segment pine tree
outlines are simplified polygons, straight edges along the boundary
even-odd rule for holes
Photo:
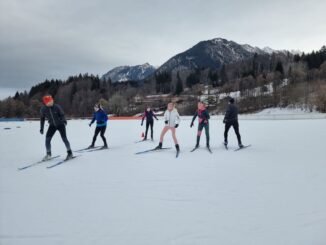
[[[284,71],[282,62],[280,61],[278,61],[276,65],[275,71],[280,72],[282,76],[284,75]]]
[[[17,91],[14,97],[14,100],[20,100],[20,95],[18,91]]]
[[[183,85],[181,79],[179,75],[179,71],[177,74],[177,81],[176,85],[175,92],[176,95],[180,95],[183,91]]]
[[[228,77],[226,72],[226,68],[225,65],[223,65],[220,71],[220,75],[221,83],[220,85],[223,85],[228,82]]]

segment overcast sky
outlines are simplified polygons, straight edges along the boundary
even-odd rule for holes
[[[275,49],[301,50],[307,52],[320,49],[326,42],[326,0],[257,0],[253,1],[217,0],[72,0],[0,0],[0,98],[10,94],[14,90],[28,89],[32,85],[42,82],[47,78],[64,79],[71,75],[87,72],[100,75],[117,66],[142,64],[148,62],[153,65],[159,66],[171,57],[193,46],[200,41],[220,37],[235,41],[242,44],[246,43],[254,46],[263,47],[268,46]]]

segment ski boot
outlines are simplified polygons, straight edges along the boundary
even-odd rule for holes
[[[180,151],[180,149],[179,144],[176,144],[175,147],[178,154]]]
[[[48,161],[51,157],[51,152],[47,152],[46,156],[41,160],[43,161]]]
[[[94,144],[92,144],[86,149],[91,149],[95,148]]]
[[[108,146],[106,144],[102,147],[100,148],[102,149],[108,149]]]
[[[243,148],[245,146],[241,143],[238,144],[239,148]]]
[[[162,143],[160,141],[159,145],[154,149],[157,150],[162,149]]]
[[[67,156],[65,160],[68,160],[73,158],[73,155],[71,150],[68,150],[67,152]]]

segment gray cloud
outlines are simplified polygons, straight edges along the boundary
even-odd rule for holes
[[[260,47],[269,46],[276,49],[297,49],[308,51],[319,49],[325,43],[326,34],[324,30],[326,2],[322,0],[300,1],[289,0],[285,1],[278,0],[274,1],[266,0],[247,1],[225,0],[167,0],[163,1],[137,0],[98,0],[92,1],[78,0],[0,0],[0,88],[26,88],[47,78],[59,78],[63,79],[70,75],[87,72],[100,75],[112,68],[119,65],[134,65],[148,62],[154,65],[160,65],[172,56],[189,48],[200,41],[218,37],[223,37],[241,43],[246,43]]]

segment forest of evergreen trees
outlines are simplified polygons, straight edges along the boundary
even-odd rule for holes
[[[228,65],[224,65],[219,69],[200,68],[189,70],[180,70],[172,72],[157,73],[144,81],[131,81],[119,83],[113,83],[109,80],[102,80],[97,76],[87,74],[72,76],[65,80],[47,80],[32,87],[29,92],[16,93],[15,95],[4,100],[0,101],[0,117],[14,117],[35,118],[39,117],[42,96],[49,93],[54,97],[56,102],[62,106],[68,116],[73,117],[89,117],[92,113],[93,105],[100,101],[109,113],[119,115],[132,115],[141,112],[148,104],[161,109],[166,101],[160,99],[148,101],[146,95],[169,94],[171,99],[178,102],[182,114],[190,114],[193,107],[188,105],[209,92],[208,101],[211,111],[218,113],[222,111],[227,100],[210,99],[209,95],[217,97],[220,93],[228,94],[234,91],[240,91],[242,97],[238,101],[241,112],[251,112],[270,107],[285,107],[291,105],[300,106],[311,110],[315,109],[321,112],[326,112],[326,47],[324,46],[318,51],[307,54],[295,55],[288,53],[274,53],[270,55],[255,55],[251,59]]]

